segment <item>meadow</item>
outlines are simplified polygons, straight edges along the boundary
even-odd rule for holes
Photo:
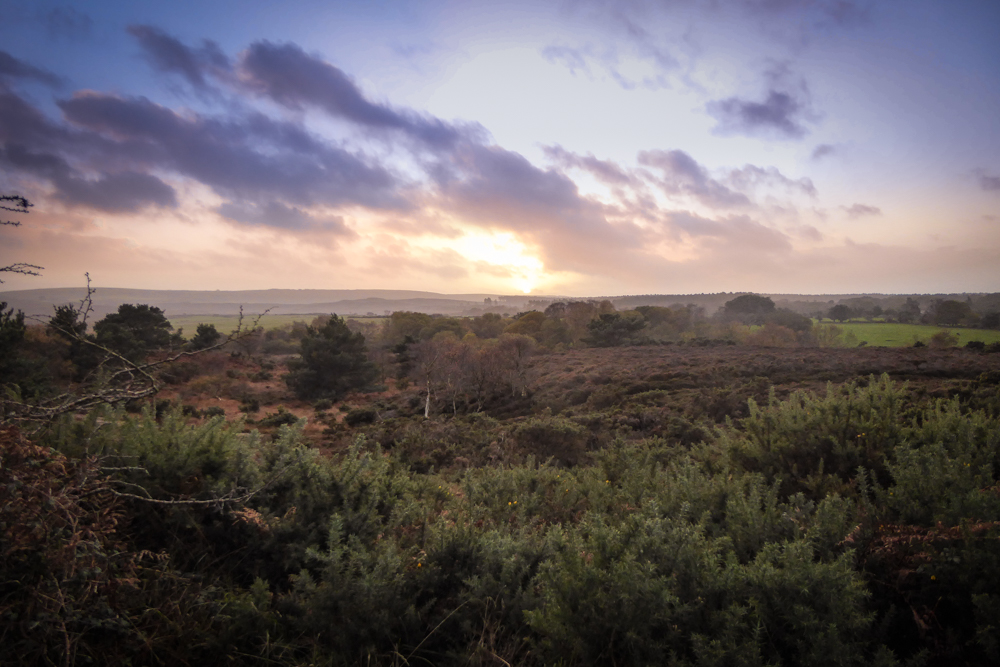
[[[934,335],[942,330],[957,337],[956,345],[960,347],[971,341],[978,341],[988,344],[1000,342],[1000,330],[947,327],[917,324],[888,323],[875,321],[877,322],[847,322],[834,325],[824,324],[820,326],[836,326],[843,331],[840,338],[843,343],[853,346],[865,341],[869,346],[890,347],[912,346],[917,341],[927,344]]]

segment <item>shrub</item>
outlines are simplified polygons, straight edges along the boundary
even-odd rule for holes
[[[264,416],[256,423],[260,426],[265,427],[277,427],[285,425],[291,425],[298,422],[298,417],[287,411],[283,408],[279,407],[278,412]]]
[[[344,422],[350,426],[356,426],[362,424],[367,424],[374,423],[377,417],[376,410],[369,408],[355,408],[346,413],[344,417]]]
[[[560,464],[572,466],[577,464],[586,451],[587,434],[585,430],[574,422],[564,418],[548,416],[537,418],[531,418],[517,427],[514,432],[514,438],[525,449],[542,460],[553,459]]]

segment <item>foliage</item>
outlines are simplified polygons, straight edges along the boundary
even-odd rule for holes
[[[95,340],[99,344],[112,350],[132,362],[139,362],[151,351],[167,347],[171,341],[171,325],[160,308],[143,304],[121,304],[116,313],[110,313],[94,325]]]
[[[759,324],[763,323],[763,317],[775,311],[775,304],[770,298],[754,294],[744,294],[726,302],[722,310],[725,315],[737,319],[746,323]]]
[[[364,336],[359,333],[352,333],[341,318],[333,315],[320,327],[311,327],[301,342],[301,358],[289,367],[293,368],[286,378],[286,382],[299,398],[310,400],[322,398],[337,400],[349,391],[366,387],[375,379],[377,371],[374,365],[367,359]]]
[[[491,341],[445,333],[412,345],[413,363],[429,378],[410,393],[342,408],[351,427],[328,418],[320,450],[308,445],[303,424],[281,409],[261,419],[264,435],[218,417],[197,422],[165,400],[132,414],[104,409],[61,419],[37,435],[39,448],[25,465],[4,462],[0,474],[50,476],[39,488],[59,500],[53,510],[38,499],[0,504],[0,515],[22,544],[36,517],[58,537],[77,483],[91,484],[75,501],[81,514],[110,507],[117,521],[71,553],[55,540],[38,549],[52,557],[0,562],[19,571],[3,581],[26,616],[15,649],[65,663],[61,617],[48,615],[11,581],[56,582],[80,611],[66,627],[78,653],[99,663],[400,665],[697,664],[990,664],[1000,601],[1000,502],[995,491],[1000,467],[1000,357],[962,350],[780,349],[673,345],[577,350],[531,357],[533,338],[508,334]],[[233,383],[224,392],[235,395],[256,367],[238,359],[228,378],[221,367],[191,382]],[[493,383],[497,402],[476,402],[475,370]],[[439,410],[428,419],[419,416],[428,387]],[[874,367],[911,380],[910,386],[869,373]],[[80,569],[97,554],[105,560],[100,573]],[[71,558],[81,558],[76,576],[62,576]],[[0,493],[25,493],[3,479]],[[27,507],[22,525],[7,518]],[[97,630],[110,617],[117,626]]]
[[[640,331],[645,327],[646,323],[643,317],[637,313],[632,314],[608,313],[600,315],[588,324],[588,336],[584,339],[588,344],[598,347],[613,347],[620,346],[628,342]]]
[[[214,324],[210,324],[198,323],[195,336],[190,341],[190,347],[194,350],[201,350],[215,345],[220,340],[221,335],[216,329]]]

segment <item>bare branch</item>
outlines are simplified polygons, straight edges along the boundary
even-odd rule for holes
[[[242,339],[254,333],[260,321],[271,309],[265,310],[254,318],[250,326],[244,326],[245,317],[241,306],[237,328],[217,344],[195,351],[183,351],[159,360],[143,363],[136,363],[84,334],[62,327],[52,326],[53,330],[72,340],[95,349],[103,354],[103,358],[91,375],[94,379],[92,384],[80,392],[61,394],[32,405],[15,398],[0,398],[0,422],[12,421],[45,423],[63,414],[88,410],[99,405],[120,403],[131,400],[146,398],[156,394],[162,387],[162,383],[153,375],[156,369],[184,358],[193,357],[215,350]],[[87,273],[87,294],[81,302],[78,312],[83,314],[83,324],[92,310],[92,295],[96,292]]]

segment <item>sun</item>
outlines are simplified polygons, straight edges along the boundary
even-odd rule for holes
[[[456,245],[456,250],[471,261],[484,263],[487,269],[496,269],[508,275],[513,287],[525,294],[530,294],[541,281],[544,273],[544,265],[538,258],[530,254],[529,249],[511,233],[485,233],[477,231],[466,234]]]

